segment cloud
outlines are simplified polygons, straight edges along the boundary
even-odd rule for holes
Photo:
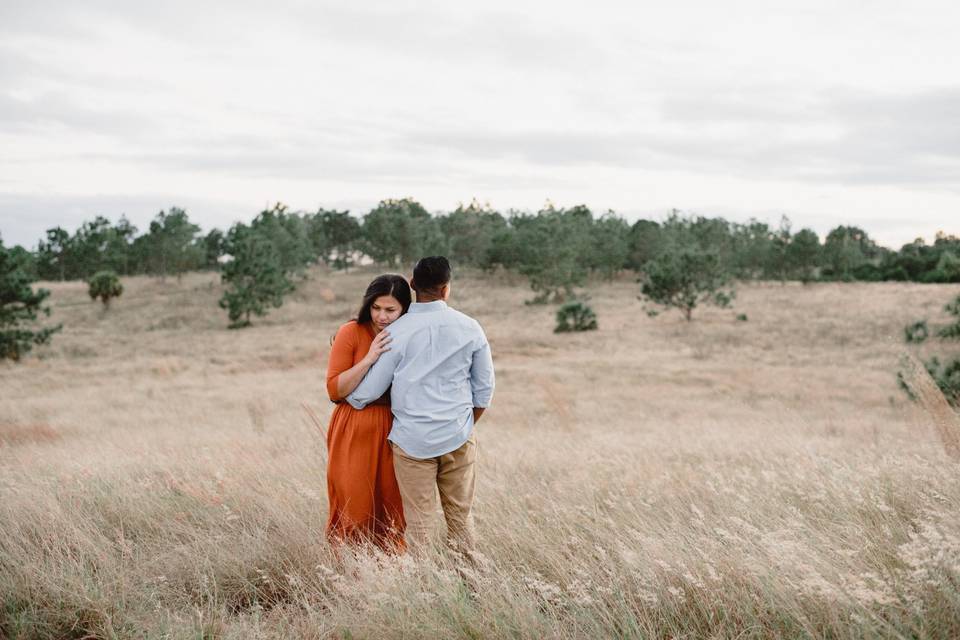
[[[79,103],[68,94],[61,91],[50,91],[28,99],[23,99],[0,92],[0,119],[3,123],[3,132],[8,134],[20,132],[33,131],[48,135],[62,129],[70,129],[87,134],[99,134],[113,137],[118,136],[133,137],[150,130],[154,122],[151,117],[131,111]]]
[[[17,244],[33,249],[49,228],[60,226],[72,233],[84,222],[101,215],[115,223],[124,214],[142,232],[149,228],[149,223],[160,210],[175,206],[186,208],[193,218],[193,211],[202,211],[201,221],[207,230],[210,226],[228,227],[235,221],[248,221],[256,215],[256,203],[239,205],[227,199],[220,200],[194,197],[186,194],[173,194],[117,195],[103,194],[87,196],[62,195],[8,194],[0,193],[0,230],[5,246]]]
[[[601,165],[650,170],[692,170],[735,175],[834,183],[899,185],[955,189],[960,179],[960,86],[902,96],[858,91],[829,91],[804,100],[776,94],[772,100],[735,94],[696,98],[665,98],[661,109],[662,125],[636,129],[569,129],[457,131],[422,130],[406,137],[409,145],[455,152],[462,157],[483,157],[559,166]]]
[[[327,0],[235,1],[227,12],[213,4],[176,0],[146,4],[115,0],[6,0],[0,3],[0,190],[21,204],[0,209],[7,219],[17,210],[39,215],[41,204],[26,206],[29,197],[63,212],[68,200],[52,202],[49,193],[72,194],[81,202],[121,206],[96,194],[124,192],[156,209],[173,201],[222,202],[224,193],[258,202],[265,194],[309,200],[315,194],[366,203],[399,192],[446,204],[455,195],[494,194],[503,206],[522,206],[553,193],[577,201],[638,202],[639,195],[680,206],[710,184],[709,202],[735,209],[764,191],[767,202],[804,201],[808,211],[836,211],[825,193],[856,192],[862,210],[888,203],[885,188],[896,188],[938,204],[954,202],[960,180],[960,87],[948,85],[956,39],[949,25],[952,6],[936,2],[937,23],[921,11],[884,0],[865,13],[820,0],[792,9],[752,0],[733,7],[686,1],[663,6],[489,1],[480,3],[398,0],[346,3]]]

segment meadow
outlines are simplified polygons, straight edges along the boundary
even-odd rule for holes
[[[88,299],[83,283],[44,283],[62,332],[20,364],[0,364],[0,637],[17,638],[574,638],[960,637],[960,465],[946,456],[929,410],[907,400],[895,383],[905,324],[921,318],[944,322],[943,305],[958,293],[955,286],[902,283],[742,284],[733,310],[699,309],[689,324],[676,312],[647,317],[632,278],[588,287],[600,330],[579,334],[552,334],[554,307],[523,304],[531,295],[523,281],[467,275],[455,279],[451,304],[481,321],[493,348],[498,383],[492,407],[478,426],[480,461],[476,513],[482,562],[462,568],[442,547],[423,560],[362,550],[337,555],[326,543],[325,427],[332,408],[324,392],[324,377],[330,338],[356,307],[373,270],[337,273],[317,268],[280,309],[245,330],[227,331],[218,276],[199,272],[169,279],[124,278],[125,293],[106,311]]]

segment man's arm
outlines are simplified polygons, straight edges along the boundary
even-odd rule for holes
[[[491,402],[495,384],[495,378],[491,352],[489,344],[483,334],[482,346],[474,352],[470,371],[470,375],[474,412],[474,421],[477,421]]]
[[[361,409],[381,397],[392,383],[393,375],[399,361],[399,350],[391,349],[392,350],[382,353],[377,361],[369,370],[358,386],[346,398],[347,402],[356,409]]]

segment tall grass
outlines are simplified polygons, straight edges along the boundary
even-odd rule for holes
[[[905,353],[902,359],[905,366],[904,382],[916,399],[928,413],[946,453],[955,461],[960,461],[960,417],[953,409],[931,375],[919,360],[911,354]]]
[[[227,333],[204,276],[187,276],[180,285],[132,279],[108,318],[94,318],[70,285],[60,285],[52,297],[66,328],[61,340],[21,367],[1,367],[0,438],[0,636],[19,638],[632,637],[671,638],[867,637],[957,637],[960,633],[960,478],[923,409],[900,399],[895,381],[901,308],[940,304],[937,288],[895,284],[745,288],[739,304],[749,306],[750,323],[735,323],[732,314],[710,310],[690,326],[671,318],[646,319],[630,301],[633,283],[606,284],[592,293],[602,329],[588,336],[553,336],[551,310],[523,306],[524,290],[465,277],[457,284],[457,305],[482,320],[493,345],[499,378],[494,405],[479,425],[480,479],[476,508],[482,558],[466,567],[440,547],[424,559],[383,555],[372,549],[334,551],[322,538],[326,510],[323,375],[328,339],[372,274],[315,274],[292,303],[250,330]],[[118,335],[120,342],[104,348],[104,335]]]

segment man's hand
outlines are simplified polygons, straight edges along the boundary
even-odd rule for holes
[[[475,407],[473,409],[473,418],[474,424],[476,424],[485,411],[485,408]]]

